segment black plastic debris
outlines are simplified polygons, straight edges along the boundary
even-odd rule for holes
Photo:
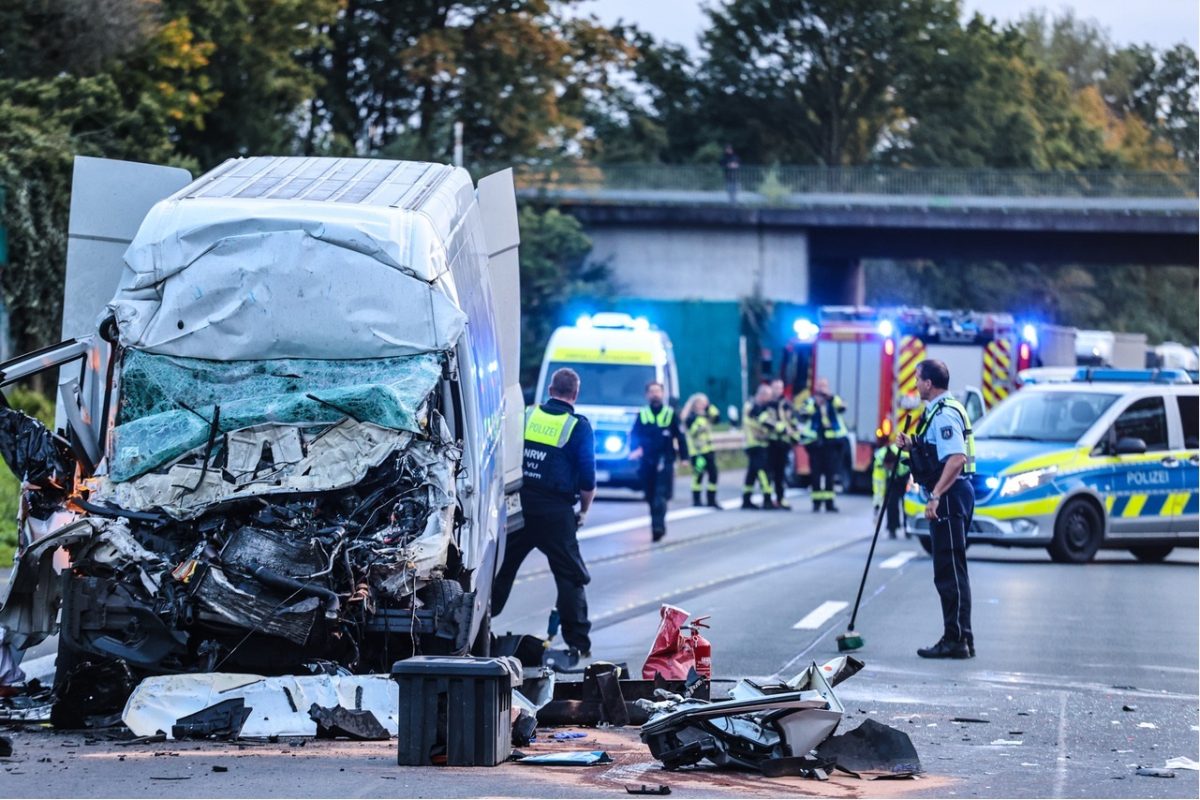
[[[574,726],[597,726],[612,718],[620,718],[614,708],[606,712],[601,701],[598,685],[577,681],[555,681],[553,699],[537,711],[538,724],[547,727]],[[657,700],[655,691],[663,690],[672,694],[706,700],[710,697],[710,682],[703,678],[690,687],[683,681],[669,681],[657,676],[654,680],[635,679],[619,680],[618,684],[628,718],[624,724],[640,725],[646,723],[650,717],[646,710],[637,705],[638,700]]]
[[[213,705],[194,713],[181,718],[172,727],[172,736],[176,739],[237,738],[243,726],[253,709],[245,706],[244,698],[233,698]]]
[[[56,681],[57,698],[51,710],[50,720],[54,727],[60,729],[79,729],[91,727],[104,727],[123,710],[126,701],[138,682],[124,659],[105,662],[83,661],[70,670],[61,681]]]
[[[212,765],[211,771],[215,773],[227,773],[230,769],[226,766],[218,765]]]
[[[833,760],[815,758],[809,756],[785,757],[769,759],[761,764],[763,775],[768,778],[789,777],[803,777],[823,781],[828,780],[828,775],[835,766]]]
[[[816,747],[817,758],[833,762],[839,768],[866,777],[901,777],[919,774],[922,770],[917,753],[908,734],[868,718],[857,728],[844,734],[832,736]]]
[[[960,723],[990,724],[990,720],[977,718],[961,717],[955,717],[950,720],[951,722]]]
[[[13,754],[13,746],[11,740],[4,736],[0,736],[0,757],[11,757]]]
[[[511,656],[516,657],[524,668],[535,669],[541,666],[546,647],[546,641],[532,635],[517,635],[509,633],[503,636],[493,637],[490,650],[491,656]]]
[[[512,730],[512,742],[514,746],[519,747],[528,746],[531,742],[535,734],[537,727],[537,719],[526,711],[521,709],[517,718],[514,722]]]
[[[349,710],[339,705],[332,708],[324,708],[315,703],[309,709],[309,716],[317,725],[316,739],[348,738],[353,740],[370,741],[386,740],[390,739],[390,735],[371,710]]]
[[[651,785],[641,784],[636,786],[630,785],[625,786],[627,793],[633,795],[658,795],[663,796],[672,794],[669,786],[665,785]]]
[[[1136,705],[1131,705],[1127,704],[1122,706],[1122,710],[1126,712],[1136,712],[1137,710]]]
[[[18,479],[44,490],[48,496],[45,503],[37,503],[51,510],[58,506],[69,489],[74,470],[72,459],[66,446],[40,421],[8,406],[7,401],[0,401],[0,455]],[[31,501],[37,502],[37,498],[31,496]]]
[[[1137,775],[1141,776],[1161,778],[1176,778],[1176,773],[1172,770],[1159,768],[1139,767],[1136,771]]]
[[[589,703],[598,703],[600,710],[600,723],[621,727],[630,724],[630,718],[620,684],[621,671],[615,664],[604,662],[597,662],[590,665],[585,669],[582,691],[582,701]]]

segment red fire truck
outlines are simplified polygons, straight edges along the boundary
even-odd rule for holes
[[[906,415],[911,415],[914,425],[921,408],[916,386],[916,365],[925,358],[942,359],[950,368],[952,393],[962,401],[974,420],[1018,387],[1018,371],[1037,365],[1037,328],[1031,324],[1019,325],[1010,314],[903,307],[887,308],[828,306],[819,309],[816,321],[805,318],[794,322],[795,337],[784,348],[780,368],[788,396],[798,403],[807,397],[816,376],[828,378],[834,391],[847,403],[846,421],[851,445],[840,474],[844,489],[869,492],[874,449],[879,435],[892,438]],[[809,472],[804,447],[795,447],[793,483],[806,486]]]

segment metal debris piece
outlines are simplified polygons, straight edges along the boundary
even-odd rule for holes
[[[1167,769],[1140,767],[1135,771],[1137,775],[1141,776],[1161,778],[1175,778],[1176,775],[1174,771]]]
[[[235,738],[240,735],[242,728],[253,709],[246,707],[244,699],[239,697],[225,700],[189,715],[180,718],[177,723],[171,726],[171,736],[175,739]]]
[[[552,753],[525,757],[521,759],[519,763],[547,766],[587,766],[610,763],[614,760],[605,751],[571,751],[573,752]]]
[[[363,741],[377,741],[390,739],[389,733],[369,709],[349,710],[339,705],[332,708],[324,708],[313,702],[309,709],[309,716],[317,725],[316,737],[335,739],[341,737]]]
[[[962,723],[990,724],[990,720],[976,718],[962,717],[955,717],[950,720],[951,722]]]
[[[637,786],[627,785],[625,787],[628,794],[639,795],[670,795],[671,791],[670,787],[666,785],[650,785],[642,784]]]

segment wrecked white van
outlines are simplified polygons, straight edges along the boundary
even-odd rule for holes
[[[475,188],[466,170],[429,163],[327,158],[248,158],[231,160],[193,182],[182,171],[87,158],[76,163],[64,327],[68,342],[0,366],[4,385],[61,364],[58,435],[7,407],[0,409],[0,450],[25,485],[18,558],[0,617],[0,639],[15,653],[58,633],[58,685],[80,670],[117,665],[131,675],[215,670],[283,674],[321,663],[360,672],[382,671],[408,654],[482,651],[488,639],[488,599],[520,480],[519,304],[515,197],[508,171],[484,179]]]

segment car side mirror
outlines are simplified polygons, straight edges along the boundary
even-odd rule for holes
[[[1136,437],[1122,437],[1117,442],[1115,450],[1117,455],[1133,455],[1142,454],[1147,451],[1147,446],[1144,440]]]
[[[740,421],[740,414],[736,406],[730,405],[727,409],[726,415],[731,425],[737,427]]]

